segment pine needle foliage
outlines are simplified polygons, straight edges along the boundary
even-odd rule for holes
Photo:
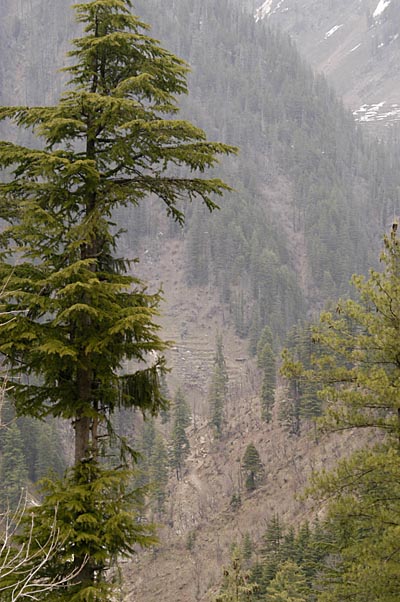
[[[216,338],[216,352],[214,358],[214,363],[209,392],[210,417],[210,421],[215,430],[215,434],[217,438],[221,438],[222,434],[224,418],[224,408],[228,392],[228,381],[229,379],[224,354],[224,349],[222,336],[218,334]]]
[[[246,448],[242,461],[242,468],[245,475],[246,476],[245,483],[246,490],[250,492],[255,490],[260,483],[264,474],[264,468],[258,451],[254,444],[250,443]]]
[[[74,64],[66,69],[72,76],[67,90],[55,106],[31,107],[0,107],[0,120],[9,119],[19,128],[32,131],[38,139],[34,149],[8,141],[0,141],[0,167],[10,175],[0,186],[0,213],[7,226],[0,236],[0,279],[8,284],[0,321],[0,350],[7,365],[18,414],[39,417],[50,415],[71,420],[75,430],[75,469],[58,491],[60,508],[66,495],[77,517],[81,498],[89,501],[96,486],[100,497],[112,499],[117,486],[113,475],[98,462],[100,431],[111,424],[110,415],[119,408],[139,407],[146,414],[156,414],[165,404],[160,388],[160,375],[165,369],[163,354],[167,344],[160,338],[155,320],[161,295],[148,293],[143,283],[129,274],[130,261],[117,255],[119,233],[112,221],[118,208],[143,202],[150,194],[159,198],[169,215],[179,223],[184,222],[183,203],[198,199],[211,211],[217,207],[215,198],[230,188],[218,178],[205,178],[202,172],[215,166],[219,156],[236,152],[235,148],[207,141],[204,132],[190,123],[176,118],[178,96],[186,91],[187,64],[160,46],[148,33],[148,26],[132,13],[131,0],[94,0],[73,6],[84,35],[74,41],[70,56]],[[75,525],[68,538],[89,558],[80,575],[84,590],[80,600],[104,600],[106,595],[97,585],[106,569],[118,555],[132,551],[134,541],[141,542],[140,533],[129,526],[111,528],[118,517],[113,513],[104,523],[98,513],[95,527],[88,540]],[[121,377],[126,361],[135,368]],[[83,533],[89,533],[91,522],[82,521]],[[15,319],[9,322],[6,312],[13,312]],[[101,545],[94,539],[103,532]]]
[[[181,479],[185,460],[190,452],[190,444],[186,432],[187,427],[190,425],[191,413],[185,397],[180,387],[175,394],[173,408],[173,423],[171,436],[170,455],[170,465],[175,470],[178,481]]]
[[[30,537],[32,562],[23,567],[24,572],[36,571],[38,580],[63,583],[64,587],[54,592],[42,593],[42,600],[62,600],[74,602],[109,599],[115,584],[112,579],[106,579],[106,571],[114,566],[118,558],[126,557],[134,553],[138,546],[149,546],[155,543],[154,529],[139,515],[134,515],[132,508],[139,508],[141,490],[130,490],[131,474],[129,470],[104,469],[94,462],[80,464],[70,470],[65,479],[55,480],[43,479],[41,483],[43,502],[27,511],[16,543],[23,543]],[[34,566],[55,532],[59,543],[58,550],[38,572]],[[67,575],[76,575],[75,583],[68,584]],[[15,575],[16,581],[21,576]]]
[[[249,574],[244,571],[242,567],[242,557],[239,550],[235,547],[232,553],[231,562],[229,566],[224,569],[224,575],[223,582],[220,593],[214,600],[214,602],[240,602],[251,601],[256,588],[255,584],[250,582]]]
[[[353,276],[353,283],[358,293],[358,300],[339,301],[334,312],[324,312],[312,335],[319,346],[319,352],[307,367],[286,355],[284,368],[288,374],[296,375],[319,387],[319,395],[325,405],[325,414],[321,420],[321,427],[326,431],[340,431],[349,430],[370,432],[371,440],[360,440],[360,449],[348,458],[341,461],[335,470],[314,475],[309,493],[327,504],[329,530],[332,537],[331,557],[326,570],[320,601],[337,602],[346,599],[361,602],[369,600],[392,602],[399,599],[400,558],[397,544],[400,521],[398,453],[400,434],[399,367],[400,327],[400,243],[395,222],[389,236],[385,236],[381,271],[371,270],[368,278]]]

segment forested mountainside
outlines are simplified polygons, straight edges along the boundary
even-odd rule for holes
[[[223,0],[216,5],[207,1],[200,3],[175,2],[171,11],[156,2],[136,2],[136,10],[152,25],[154,35],[191,65],[189,99],[182,99],[185,114],[206,130],[208,135],[241,146],[240,156],[223,167],[230,184],[238,191],[227,199],[223,210],[209,220],[205,212],[197,207],[189,208],[185,234],[187,280],[193,284],[216,283],[235,318],[237,332],[244,337],[268,324],[281,341],[289,327],[316,305],[347,290],[349,278],[354,271],[365,272],[377,256],[371,240],[378,244],[380,234],[397,212],[398,196],[396,153],[387,154],[382,146],[363,139],[353,124],[353,117],[342,106],[324,79],[314,75],[285,35],[270,29],[268,19],[255,22],[247,7],[240,7],[235,0]],[[3,56],[11,58],[2,65],[15,65],[14,77],[2,74],[1,101],[6,104],[11,102],[48,103],[60,92],[63,76],[50,68],[64,66],[67,38],[75,35],[70,12],[61,2],[48,4],[44,0],[29,5],[6,2],[1,39]],[[143,233],[143,221],[135,216],[130,236],[133,247]],[[155,225],[156,220],[143,215],[141,219]]]
[[[137,602],[203,600],[219,581],[232,543],[244,540],[248,530],[255,545],[266,528],[290,535],[290,525],[313,516],[306,504],[293,500],[293,493],[300,493],[312,468],[328,465],[342,454],[337,440],[320,442],[299,435],[312,433],[306,419],[322,411],[313,391],[306,391],[303,407],[287,392],[276,372],[278,352],[284,343],[292,347],[305,362],[310,354],[309,331],[300,324],[338,296],[349,294],[349,277],[355,272],[364,273],[377,262],[381,238],[399,212],[400,156],[395,135],[385,143],[366,137],[323,76],[315,75],[286,33],[275,27],[278,4],[270,3],[269,17],[254,19],[256,6],[232,0],[175,0],[167,4],[156,0],[136,0],[135,11],[152,26],[153,36],[190,63],[189,96],[182,99],[182,114],[205,129],[209,138],[240,146],[239,156],[226,158],[217,171],[236,189],[222,198],[220,210],[211,215],[199,205],[183,206],[187,217],[184,229],[167,219],[151,200],[114,216],[126,230],[122,244],[123,251],[141,260],[134,270],[155,289],[163,287],[166,299],[161,322],[174,345],[170,353],[172,372],[162,386],[173,401],[171,410],[155,422],[120,414],[117,427],[144,453],[137,484],[156,483],[150,493],[149,514],[162,525],[160,547],[139,556],[126,570],[129,577],[128,600]],[[0,66],[0,104],[51,104],[61,91],[64,77],[52,68],[66,65],[67,42],[78,30],[66,1],[42,0],[17,3],[6,0],[0,30],[0,43],[3,60]],[[20,419],[11,441],[1,438],[3,483],[16,468],[7,459],[20,458],[17,486],[45,474],[49,467],[61,472],[64,465],[43,461],[59,455],[60,438],[51,422],[43,432]],[[253,443],[261,459],[264,479],[253,449],[244,454]],[[278,512],[288,524],[284,527],[273,522]],[[65,431],[60,442],[69,450]],[[344,440],[349,449],[355,444],[349,437]],[[1,126],[2,134],[9,135],[8,127]]]
[[[175,13],[164,14],[155,2],[137,3],[137,10],[153,23],[153,31],[162,41],[187,60],[192,67],[189,98],[184,100],[184,112],[202,126],[211,137],[220,136],[241,148],[240,157],[224,167],[227,177],[238,192],[225,201],[223,210],[209,220],[195,209],[192,220],[189,212],[186,241],[189,282],[202,284],[216,281],[235,317],[238,332],[244,336],[269,324],[276,335],[282,337],[289,327],[315,304],[345,291],[351,274],[356,270],[363,272],[374,261],[370,243],[397,213],[398,193],[395,173],[390,162],[397,160],[396,154],[386,155],[383,145],[377,145],[364,139],[353,123],[352,115],[345,110],[323,78],[314,75],[285,35],[270,29],[265,21],[255,22],[233,2],[222,1],[217,4],[205,1],[191,6],[174,2]]]
[[[332,2],[328,0],[317,1],[313,0],[268,0],[261,2],[250,0],[247,5],[253,12],[256,19],[264,19],[290,33],[303,55],[317,71],[325,74],[345,103],[353,112],[356,120],[375,134],[387,135],[392,126],[397,124],[400,119],[400,78],[397,67],[397,60],[400,42],[399,38],[400,8],[396,0],[336,0]]]

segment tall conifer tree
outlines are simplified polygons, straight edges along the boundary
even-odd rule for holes
[[[199,198],[211,210],[216,207],[213,197],[221,194],[228,188],[221,180],[202,178],[202,172],[216,163],[218,155],[233,152],[234,148],[206,141],[204,133],[188,122],[172,118],[177,110],[177,95],[186,92],[186,64],[164,49],[147,34],[148,27],[131,13],[131,0],[94,0],[74,6],[78,21],[84,26],[84,34],[73,43],[70,87],[55,107],[1,107],[0,118],[12,120],[19,128],[31,129],[41,142],[33,149],[6,141],[0,142],[0,168],[8,170],[12,177],[0,185],[1,217],[9,224],[1,237],[2,246],[0,276],[9,286],[4,298],[4,312],[16,312],[14,321],[2,320],[0,331],[0,348],[8,367],[18,414],[40,417],[51,415],[70,419],[75,431],[75,464],[66,481],[48,485],[46,500],[38,514],[44,518],[52,503],[59,506],[58,520],[65,520],[66,553],[81,570],[65,594],[68,600],[104,600],[110,595],[104,584],[104,572],[117,557],[131,552],[136,541],[145,542],[127,505],[112,504],[112,498],[121,501],[126,493],[127,475],[119,477],[99,464],[99,436],[104,425],[111,426],[110,416],[117,407],[140,407],[143,412],[156,413],[163,405],[158,376],[165,366],[162,354],[165,347],[153,322],[160,296],[147,294],[143,283],[127,274],[129,261],[116,257],[118,236],[111,219],[117,208],[142,202],[150,193],[159,197],[170,215],[179,222],[183,222],[182,202]],[[137,367],[132,373],[121,375],[122,362],[133,359]],[[65,559],[52,569],[62,573]],[[149,363],[149,357],[157,355],[158,360]],[[84,516],[77,529],[76,518]]]
[[[224,414],[224,407],[228,390],[228,381],[229,379],[224,354],[223,341],[221,335],[218,335],[216,339],[216,351],[214,359],[214,365],[211,383],[210,386],[209,395],[210,413],[211,423],[215,429],[216,436],[220,437],[222,433]]]
[[[178,389],[175,395],[173,409],[173,422],[170,455],[170,463],[172,468],[176,470],[176,475],[178,480],[181,478],[183,465],[186,458],[190,451],[190,445],[186,433],[186,429],[190,423],[190,410],[186,400],[180,388]]]

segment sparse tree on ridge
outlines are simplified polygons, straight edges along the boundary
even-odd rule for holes
[[[184,462],[190,451],[190,444],[186,433],[186,429],[190,423],[190,410],[186,400],[181,389],[178,389],[175,396],[173,404],[173,424],[171,440],[170,459],[170,465],[176,472],[177,480],[181,479]]]
[[[222,337],[218,334],[216,341],[216,353],[214,359],[214,364],[209,393],[210,415],[211,423],[215,430],[217,438],[221,436],[222,432],[224,416],[224,408],[226,400],[228,388],[228,374],[224,354],[224,350]]]
[[[242,461],[242,468],[244,472],[246,477],[245,482],[245,486],[248,492],[253,491],[257,488],[263,475],[264,471],[263,465],[260,458],[259,453],[257,449],[253,443],[250,443],[247,447],[244,454]]]

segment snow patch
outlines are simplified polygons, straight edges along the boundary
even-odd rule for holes
[[[369,105],[365,104],[355,111],[353,113],[356,121],[360,123],[375,122],[386,122],[387,126],[400,122],[400,107],[397,103],[386,106],[384,110],[382,110],[386,104],[386,100],[381,102]]]
[[[256,22],[263,19],[267,16],[268,16],[271,11],[272,7],[272,4],[273,0],[267,0],[256,10],[255,14],[255,18]]]
[[[391,3],[391,0],[379,0],[379,2],[373,14],[373,18],[378,18]]]
[[[278,11],[285,0],[280,0],[277,5],[272,14]]]
[[[337,25],[333,27],[327,32],[326,33],[324,37],[325,40],[332,36],[332,35],[342,27],[343,27],[343,24],[339,25]]]
[[[274,14],[279,11],[280,8],[285,0],[279,0],[277,4],[274,9],[272,8],[273,4],[273,0],[266,0],[256,11],[254,17],[257,23],[260,19],[261,20],[270,15]],[[288,8],[286,8],[281,11],[284,12],[288,10]]]

